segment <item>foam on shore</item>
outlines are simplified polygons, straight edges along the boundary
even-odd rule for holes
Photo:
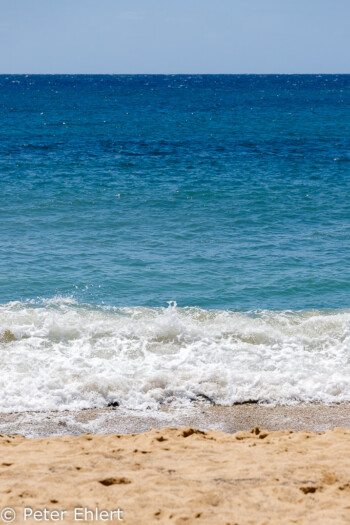
[[[2,370],[0,381],[0,412],[13,412],[63,410],[78,410],[90,408],[102,408],[113,402],[126,409],[156,409],[165,405],[189,405],[195,401],[207,401],[213,404],[227,406],[250,401],[277,404],[292,404],[298,402],[312,402],[337,403],[350,401],[350,363],[348,350],[350,343],[350,311],[266,311],[244,312],[179,308],[172,302],[168,308],[117,308],[80,304],[71,299],[57,299],[34,302],[13,302],[0,306],[0,339]]]

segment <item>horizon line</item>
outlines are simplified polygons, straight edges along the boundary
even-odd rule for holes
[[[305,73],[300,73],[296,72],[290,73],[280,73],[276,72],[268,73],[185,73],[187,72],[181,73],[93,73],[89,72],[79,73],[58,72],[54,73],[30,73],[26,72],[18,73],[4,73],[0,72],[0,76],[51,76],[60,75],[83,76],[87,75],[94,76],[187,76],[216,76],[218,75],[225,76],[283,76],[298,75],[303,76],[326,75],[332,76],[341,75],[350,75],[350,73],[344,73],[340,72],[334,73],[325,72]]]

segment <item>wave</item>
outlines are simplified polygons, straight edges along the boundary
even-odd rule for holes
[[[69,298],[56,298],[49,300],[22,302],[11,302],[0,306],[0,352],[2,371],[0,379],[0,412],[15,412],[61,410],[77,410],[114,404],[133,409],[157,408],[162,404],[188,404],[196,400],[227,406],[250,401],[282,404],[317,401],[328,403],[350,401],[350,310],[328,311],[317,310],[299,311],[254,311],[246,312],[211,310],[190,307],[180,308],[172,301],[167,308],[130,307],[120,308],[80,304]]]

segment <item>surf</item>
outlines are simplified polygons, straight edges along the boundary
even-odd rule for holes
[[[263,310],[249,311],[209,310],[193,307],[178,307],[175,302],[169,302],[168,307],[117,307],[80,303],[71,298],[58,297],[39,301],[13,302],[0,305],[0,347],[2,364],[0,412],[16,412],[61,410],[77,410],[112,405],[135,409],[155,409],[163,405],[190,405],[194,400],[225,406],[252,401],[262,403],[286,404],[315,401],[329,403],[350,401],[350,365],[348,353],[350,341],[350,310],[331,310],[279,311]]]

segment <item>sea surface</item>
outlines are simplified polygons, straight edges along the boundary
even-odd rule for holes
[[[228,406],[249,401],[277,404],[350,401],[350,75],[248,75],[92,76],[88,75],[2,76],[0,85],[0,412],[71,410],[118,405],[129,410],[156,410],[165,405],[187,407],[196,402]]]

